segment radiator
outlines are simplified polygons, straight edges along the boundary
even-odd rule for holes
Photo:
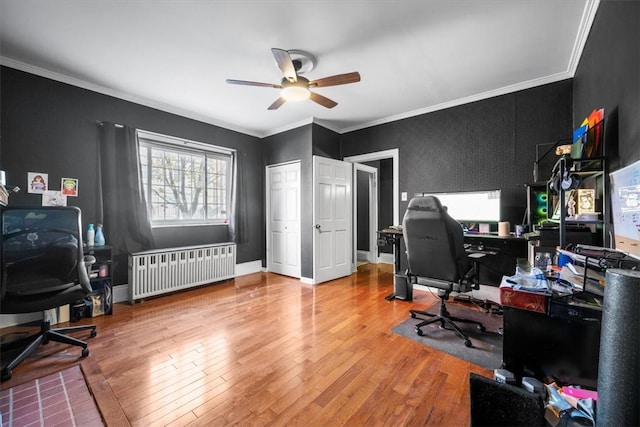
[[[136,300],[224,280],[235,277],[236,247],[233,243],[218,244],[164,249],[132,253],[129,257],[129,300],[132,304]]]

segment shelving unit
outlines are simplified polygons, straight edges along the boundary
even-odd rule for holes
[[[94,295],[101,295],[102,312],[109,315],[113,313],[113,297],[111,276],[112,274],[112,251],[111,246],[84,246],[84,255],[93,255],[97,261],[93,264],[89,273],[90,280]]]
[[[568,177],[579,182],[577,188],[565,189],[560,188],[555,192],[553,186],[558,187],[558,181],[554,182],[554,176],[547,182],[548,202],[548,220],[559,223],[559,246],[564,248],[567,243],[566,238],[567,225],[586,226],[590,228],[596,239],[593,244],[601,246],[606,245],[606,221],[608,216],[607,189],[607,166],[605,157],[596,157],[585,159],[572,159],[567,156],[563,156],[558,160],[556,176],[561,180]],[[576,192],[581,189],[588,189],[593,190],[595,195],[594,204],[595,217],[586,219],[580,208],[580,202],[577,198]],[[575,217],[568,216],[568,195],[574,198],[577,207]]]

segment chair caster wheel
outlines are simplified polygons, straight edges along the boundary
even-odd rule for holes
[[[0,378],[1,381],[6,381],[11,379],[12,377],[12,371],[8,369],[3,369]]]
[[[465,346],[471,348],[472,346],[472,342],[469,340],[465,340],[464,342]]]
[[[95,337],[97,335],[97,331],[95,329],[93,330],[92,330],[89,336],[91,338]]]
[[[82,351],[81,356],[83,358],[87,357],[89,354],[89,350],[88,348],[84,348]]]
[[[486,330],[486,328],[482,325],[478,325],[477,328],[478,328],[480,332],[485,332]]]
[[[416,327],[416,331],[417,335],[422,336],[424,336],[424,332],[421,329],[417,328]]]

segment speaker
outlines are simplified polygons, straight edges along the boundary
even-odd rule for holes
[[[596,422],[598,426],[635,426],[640,425],[640,281],[640,271],[617,269],[607,269],[606,274],[606,282],[603,305],[597,385],[598,397]]]

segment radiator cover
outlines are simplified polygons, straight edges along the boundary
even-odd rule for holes
[[[236,247],[234,243],[216,244],[162,249],[133,253],[129,255],[128,277],[129,285],[129,302],[132,303],[140,299],[186,289],[235,277]]]

